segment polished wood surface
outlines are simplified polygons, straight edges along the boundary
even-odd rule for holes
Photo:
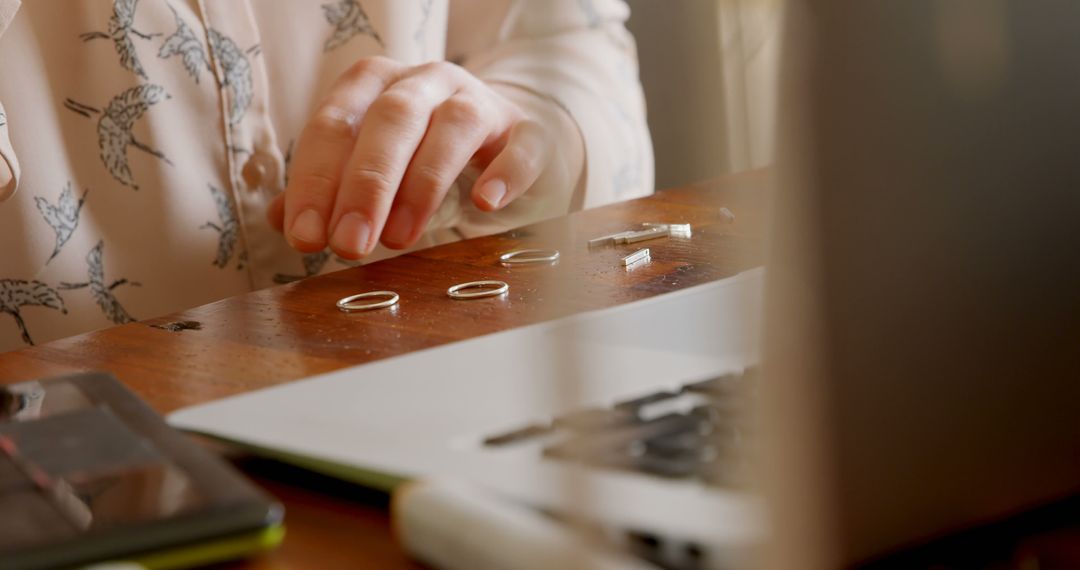
[[[7,383],[91,369],[109,370],[161,413],[321,373],[574,313],[622,304],[733,275],[761,263],[767,172],[751,172],[567,216],[497,235],[464,241],[232,298],[157,319],[129,324],[0,355],[0,382]],[[392,539],[384,497],[268,462],[240,460],[241,468],[286,504],[288,533],[283,547],[256,560],[230,567],[273,569],[324,568],[416,568]],[[661,239],[638,244],[589,250],[588,239],[632,228],[643,222],[692,223],[693,239]],[[349,294],[380,289],[396,290],[402,297],[398,310],[346,315],[336,309],[334,301]],[[509,295],[477,302],[451,301],[446,296],[447,286],[477,279],[501,279],[511,284]],[[504,268],[497,263],[499,253],[526,247],[557,247],[563,254],[557,266]],[[652,250],[652,261],[628,271],[618,260],[643,246]],[[199,324],[198,330],[170,331],[159,327],[184,320]],[[734,223],[724,219],[721,206],[736,214]]]

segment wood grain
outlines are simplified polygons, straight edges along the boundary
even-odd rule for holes
[[[157,319],[115,327],[0,355],[0,382],[7,383],[90,369],[109,370],[162,413],[188,406],[305,377],[565,315],[626,303],[733,275],[761,263],[768,173],[751,172],[559,218],[492,236],[468,240],[224,300]],[[282,548],[259,559],[227,567],[270,569],[329,568],[415,568],[392,539],[383,501],[369,495],[356,496],[317,477],[266,462],[240,462],[242,469],[286,504],[288,535]],[[693,239],[662,239],[640,244],[590,250],[585,243],[593,237],[632,228],[643,222],[692,223]],[[390,288],[402,295],[398,310],[345,314],[336,309],[334,301],[351,293]],[[487,278],[507,281],[512,288],[506,297],[464,302],[447,299],[445,289],[455,283]],[[555,247],[563,253],[557,266],[504,268],[496,263],[499,253],[523,247]],[[618,260],[641,246],[652,249],[652,262],[628,271]],[[198,322],[201,330],[170,331],[155,327],[178,321]],[[725,206],[737,215],[734,223],[727,222],[719,212]]]

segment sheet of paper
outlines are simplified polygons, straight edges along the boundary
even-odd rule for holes
[[[754,270],[738,276],[633,303],[446,345],[182,410],[169,417],[171,425],[246,445],[269,455],[384,489],[404,479],[442,475],[483,482],[512,494],[526,493],[541,503],[554,499],[559,469],[524,451],[488,452],[480,443],[485,437],[580,406],[602,406],[741,368],[756,361],[763,270]],[[564,343],[570,338],[575,344],[575,362],[580,381],[573,389],[573,402],[562,401],[559,388]],[[701,489],[687,485],[657,496],[656,502],[684,501],[700,512]],[[600,494],[610,491],[614,509],[629,509],[617,495],[639,482],[616,474],[607,477]],[[636,492],[635,510],[648,512],[648,493]],[[690,530],[697,523],[688,515],[684,525]]]

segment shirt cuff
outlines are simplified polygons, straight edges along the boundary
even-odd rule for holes
[[[0,163],[0,202],[4,201],[13,196],[18,184],[20,170],[19,165],[8,135],[8,121],[6,112],[0,104],[0,158],[4,159]],[[0,0],[0,37],[5,32],[15,16],[21,5],[21,0]]]
[[[15,153],[10,141],[8,119],[4,108],[0,104],[0,158],[4,159],[0,163],[0,202],[7,200],[13,196],[17,188],[20,176],[20,167]]]

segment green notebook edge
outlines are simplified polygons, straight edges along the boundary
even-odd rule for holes
[[[251,532],[153,552],[104,564],[133,564],[148,570],[180,570],[243,559],[277,548],[283,540],[286,532],[284,524],[279,524]]]
[[[346,464],[288,452],[228,438],[213,433],[184,429],[186,433],[198,435],[259,457],[274,460],[369,488],[389,493],[399,486],[410,481],[408,477],[362,468]]]

